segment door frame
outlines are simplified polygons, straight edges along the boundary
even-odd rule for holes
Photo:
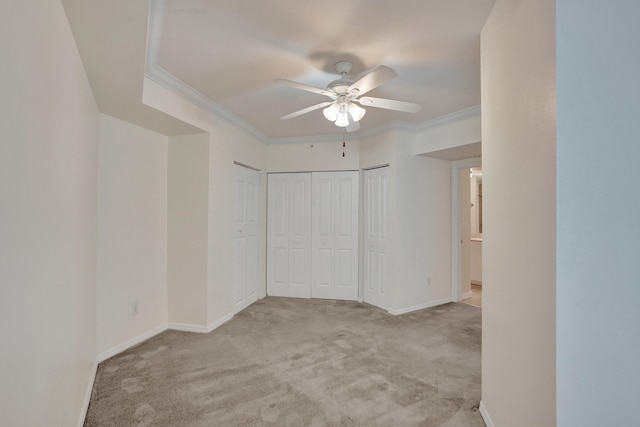
[[[460,191],[459,186],[460,185],[458,176],[461,169],[477,167],[482,167],[481,157],[475,157],[451,162],[451,174],[452,190],[451,194],[452,206],[452,245],[451,247],[452,251],[451,276],[452,280],[451,285],[451,297],[453,302],[459,302],[462,296],[461,293],[460,275],[461,268],[470,268],[470,266],[461,266],[461,250],[459,242],[461,233],[459,217],[461,210],[459,202]]]
[[[311,226],[312,222],[311,207],[312,172],[267,172],[266,186],[267,190],[266,203],[265,264],[265,293],[271,296],[280,296],[302,298],[311,298],[311,270],[312,260],[311,251],[312,231]],[[273,254],[271,246],[274,240],[273,229],[273,220],[274,210],[272,210],[272,202],[274,178],[280,175],[291,176],[303,181],[305,190],[304,203],[305,223],[309,223],[302,238],[309,246],[307,255],[305,254],[305,264],[308,271],[304,273],[305,277],[306,286],[304,287],[305,295],[299,294],[293,295],[291,285],[291,242],[293,239],[291,235],[290,219],[292,204],[290,189],[290,181],[286,179],[286,190],[287,198],[285,208],[287,212],[287,287],[286,292],[281,289],[276,289],[271,282],[273,272],[275,267],[273,263]],[[270,282],[272,285],[270,290]]]
[[[362,229],[362,222],[361,218],[362,212],[362,170],[356,169],[339,169],[337,170],[318,170],[296,171],[283,171],[285,172],[271,171],[265,173],[265,200],[264,204],[265,210],[265,231],[264,235],[265,239],[264,252],[265,259],[264,278],[264,288],[265,296],[268,295],[269,269],[270,258],[269,253],[270,238],[269,233],[269,217],[271,214],[269,207],[269,181],[271,175],[288,174],[309,174],[311,179],[313,179],[313,174],[338,172],[336,173],[349,172],[354,173],[357,180],[357,189],[356,193],[357,199],[354,205],[356,209],[357,229],[358,234],[357,239],[357,243],[355,247],[357,251],[356,266],[356,270],[357,279],[356,283],[357,291],[357,297],[354,301],[362,302],[362,262],[361,258],[362,250],[362,239],[361,235]],[[313,235],[311,241],[310,249],[313,249]],[[314,298],[311,294],[308,298]],[[310,281],[310,288],[313,285]],[[310,191],[312,186],[310,181]],[[310,220],[310,225],[314,222]]]
[[[379,165],[363,168],[360,171],[360,224],[360,232],[359,261],[360,265],[359,294],[358,302],[363,303],[364,301],[365,285],[365,243],[366,237],[365,222],[365,218],[367,211],[367,207],[365,204],[365,190],[366,184],[365,177],[365,173],[372,170],[387,168],[387,176],[389,179],[391,168],[389,163],[385,163]],[[389,301],[388,294],[386,294],[382,305],[378,305],[378,307],[388,311]],[[387,210],[387,221],[389,221]],[[389,227],[389,222],[387,222],[387,227]],[[391,255],[390,247],[388,249]]]
[[[256,228],[256,266],[255,264],[256,293],[255,300],[248,303],[245,301],[240,305],[236,305],[235,297],[236,289],[235,264],[237,261],[234,254],[234,276],[232,281],[233,285],[232,294],[232,313],[236,314],[243,310],[256,301],[264,297],[263,292],[263,285],[261,255],[263,243],[264,213],[261,201],[263,192],[263,174],[261,170],[236,161],[233,162],[234,184],[234,200],[233,207],[234,211],[233,216],[235,222],[237,203],[237,195],[235,187],[238,168],[242,168],[247,171],[255,173],[257,178],[255,202]],[[243,298],[246,299],[246,293]]]
[[[359,301],[361,297],[360,292],[360,277],[361,215],[360,209],[361,179],[358,169],[348,171],[319,171],[311,173],[312,181],[311,193],[312,199],[311,209],[312,215],[311,225],[312,229],[311,247],[312,251],[312,263],[311,298],[330,299],[353,301]],[[338,231],[338,227],[340,223],[339,216],[341,181],[350,181],[350,196],[349,223],[352,223],[350,237],[341,237]],[[330,238],[331,242],[328,246],[320,242],[326,239],[320,238],[321,198],[321,182],[331,181],[329,188],[330,192],[329,214],[331,225]],[[339,261],[339,254],[343,248],[355,252],[356,256],[351,258],[350,269],[352,286],[342,287],[338,284],[339,271],[338,266],[342,265]],[[320,285],[318,273],[323,270],[319,267],[321,259],[319,255],[322,249],[330,249],[331,256],[332,274],[329,286],[332,292],[325,294],[328,290]]]

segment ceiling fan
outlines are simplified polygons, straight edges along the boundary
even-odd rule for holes
[[[286,79],[276,79],[275,83],[281,84],[330,97],[332,101],[326,101],[300,110],[281,117],[280,119],[285,120],[289,119],[323,108],[323,114],[327,120],[334,122],[336,126],[346,128],[346,132],[353,132],[360,129],[359,120],[365,115],[366,110],[360,106],[366,106],[412,113],[418,112],[422,107],[418,104],[388,99],[361,96],[396,77],[397,73],[392,69],[381,64],[355,82],[348,78],[348,74],[351,70],[352,64],[346,61],[336,62],[335,67],[341,78],[328,83],[326,90]]]

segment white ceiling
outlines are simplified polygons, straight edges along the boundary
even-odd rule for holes
[[[279,120],[280,116],[326,100],[323,96],[274,84],[273,79],[284,78],[323,88],[336,77],[334,63],[345,59],[353,63],[352,75],[357,76],[380,64],[388,65],[398,73],[398,77],[370,92],[371,96],[414,102],[422,105],[422,112],[414,114],[369,108],[361,123],[363,133],[399,121],[415,126],[480,104],[479,34],[495,0],[269,0],[151,0],[151,26],[146,44],[149,73],[177,79],[207,98],[212,105],[251,128],[267,140],[337,134],[343,130],[325,120],[320,109],[287,121]],[[126,33],[129,45],[144,45],[147,24],[142,18],[142,1],[63,0],[86,68],[100,106],[125,104],[111,98],[131,96],[112,89],[127,79],[141,85],[143,69],[131,66],[132,59],[144,63],[144,51],[118,43]],[[113,73],[97,72],[101,69],[112,69]]]

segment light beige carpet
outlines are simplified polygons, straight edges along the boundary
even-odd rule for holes
[[[85,424],[89,426],[445,426],[452,427],[485,426],[477,410],[480,396],[480,364],[481,310],[465,304],[450,304],[396,317],[369,305],[350,302],[277,298],[268,297],[256,303],[210,334],[201,334],[167,331],[100,364]]]

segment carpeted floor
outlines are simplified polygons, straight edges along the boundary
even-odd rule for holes
[[[482,285],[472,283],[471,285],[471,289],[472,295],[471,297],[462,301],[464,303],[477,307],[482,307]]]
[[[402,426],[485,427],[477,408],[480,397],[480,358],[481,310],[466,304],[449,304],[396,317],[369,305],[350,302],[266,297],[235,316],[232,320],[209,334],[166,331],[99,365],[85,426]]]

